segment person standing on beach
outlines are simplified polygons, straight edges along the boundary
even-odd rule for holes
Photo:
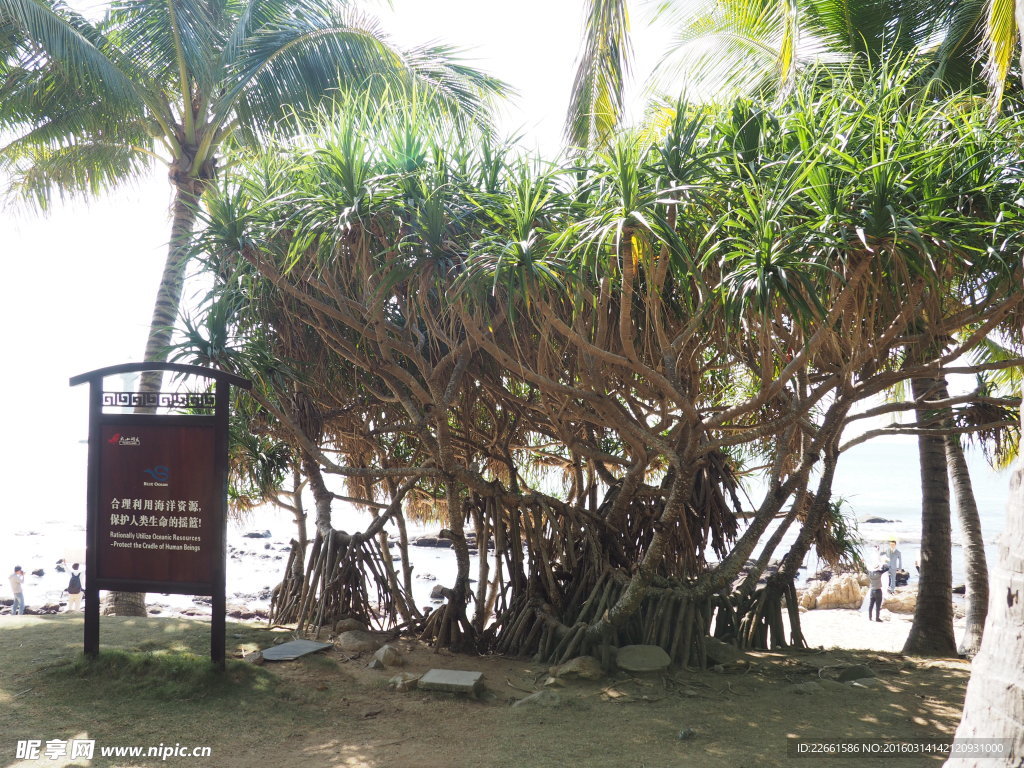
[[[66,590],[68,594],[68,601],[67,612],[80,611],[81,607],[82,594],[83,588],[81,580],[80,566],[77,562],[72,565],[72,571],[68,585]]]
[[[25,605],[23,589],[24,577],[24,572],[20,565],[16,565],[13,572],[10,577],[10,582],[13,594],[14,600],[12,607],[12,615],[20,615],[24,614]]]
[[[897,549],[897,543],[895,539],[890,539],[889,544],[889,550],[887,554],[888,560],[889,584],[889,590],[890,594],[894,592],[896,581],[896,571],[902,568],[902,556],[900,550]]]
[[[881,562],[878,562],[874,569],[868,573],[870,594],[869,592],[869,622],[872,618],[872,612],[874,608],[875,619],[873,620],[880,622],[880,610],[883,602],[882,585],[882,575],[888,570],[888,566]]]

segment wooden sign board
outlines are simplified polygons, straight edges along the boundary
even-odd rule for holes
[[[223,504],[218,499],[215,425],[152,424],[139,426],[137,419],[107,418],[100,430],[99,509],[96,522],[98,555],[96,576],[100,589],[125,588],[126,582],[160,583],[160,592],[213,595],[215,573],[220,559],[219,532],[223,527]]]
[[[70,379],[71,386],[90,383],[89,461],[87,503],[84,650],[93,656],[99,653],[99,590],[211,595],[211,658],[223,668],[225,661],[225,559],[229,385],[249,389],[250,381],[220,371],[171,363],[132,363],[100,369]],[[213,392],[103,392],[103,380],[108,377],[154,370],[174,372],[214,380]]]

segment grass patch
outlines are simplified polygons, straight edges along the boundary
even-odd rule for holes
[[[243,662],[229,660],[223,672],[207,658],[188,653],[163,651],[137,652],[118,650],[103,650],[95,659],[80,653],[73,662],[51,668],[47,673],[54,678],[89,683],[88,688],[109,696],[185,701],[252,695],[270,694],[276,686],[277,679],[266,671]]]

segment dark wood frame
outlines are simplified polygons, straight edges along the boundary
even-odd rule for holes
[[[235,375],[198,366],[156,362],[120,364],[84,373],[70,379],[71,386],[89,382],[89,457],[88,462],[84,652],[93,657],[99,653],[99,590],[104,589],[120,591],[207,595],[212,596],[211,635],[211,660],[223,669],[225,665],[225,641],[226,587],[225,583],[228,453],[229,386],[251,389],[251,382]],[[216,522],[214,547],[219,554],[214,566],[212,584],[198,584],[128,579],[98,579],[98,529],[100,470],[100,433],[103,425],[116,419],[119,424],[155,425],[213,425],[215,430],[215,466],[218,508],[213,510]],[[108,376],[156,370],[204,377],[214,380],[215,396],[213,416],[191,416],[172,414],[103,414],[103,379]]]

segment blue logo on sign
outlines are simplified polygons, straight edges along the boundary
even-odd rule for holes
[[[144,472],[152,477],[154,481],[163,483],[168,481],[170,474],[170,468],[164,465],[157,465],[151,469],[145,469]]]

